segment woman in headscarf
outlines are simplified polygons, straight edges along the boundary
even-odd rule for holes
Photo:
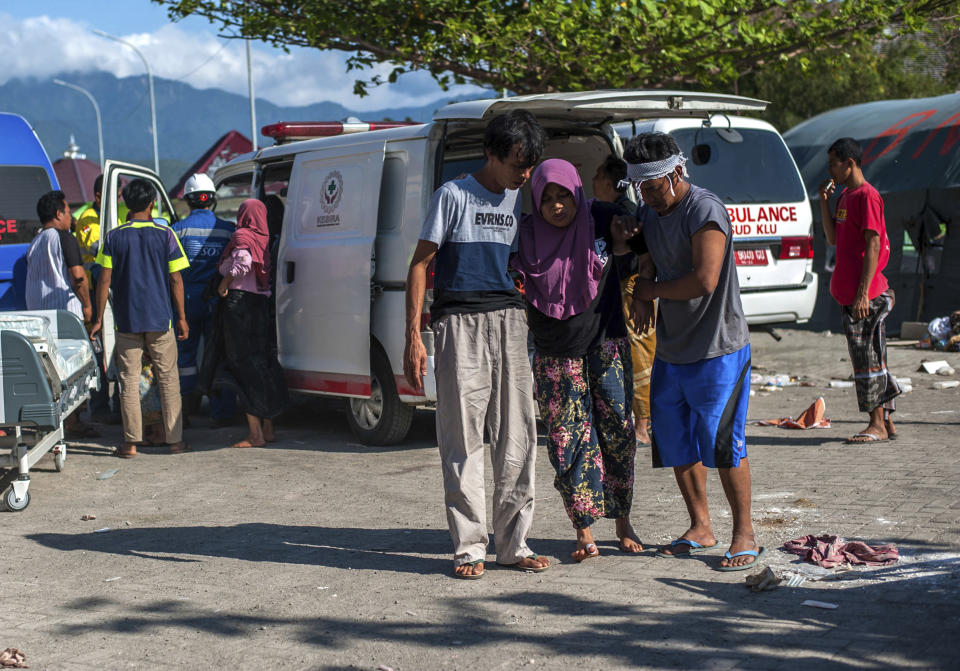
[[[547,452],[556,472],[555,483],[577,534],[577,549],[570,555],[578,562],[600,555],[590,527],[602,517],[614,518],[621,552],[635,553],[643,550],[629,520],[633,489],[633,473],[636,444],[631,406],[633,389],[629,342],[621,308],[620,275],[629,271],[629,248],[614,220],[626,212],[614,204],[586,199],[577,169],[567,161],[552,158],[538,166],[531,179],[534,213],[523,218],[519,230],[519,247],[511,266],[521,274],[535,350],[533,369],[540,414],[547,427]],[[643,243],[630,241],[637,249]]]
[[[262,201],[249,199],[242,203],[238,211],[236,229],[219,262],[219,270],[223,278],[218,289],[222,304],[221,327],[226,368],[236,382],[239,402],[247,417],[249,435],[231,447],[261,447],[275,439],[273,419],[281,413],[287,403],[288,395],[285,378],[272,345],[271,331],[273,324],[269,312],[271,265],[269,249],[270,237],[267,221],[267,209]]]

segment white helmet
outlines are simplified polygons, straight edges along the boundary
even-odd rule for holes
[[[191,176],[185,183],[183,195],[186,197],[192,194],[204,192],[214,194],[216,193],[216,189],[212,180],[207,174],[202,173],[198,173]]]

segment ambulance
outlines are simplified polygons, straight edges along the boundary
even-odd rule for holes
[[[453,103],[438,110],[429,124],[311,122],[271,124],[262,131],[278,143],[234,159],[215,173],[219,216],[230,220],[244,198],[258,198],[284,204],[275,285],[279,358],[292,391],[345,398],[349,426],[361,442],[375,446],[399,442],[407,435],[417,406],[429,406],[437,399],[433,371],[433,337],[429,327],[430,279],[420,328],[429,358],[424,391],[414,390],[404,379],[402,367],[405,319],[405,284],[408,267],[433,192],[441,183],[478,169],[485,160],[481,141],[487,123],[495,116],[517,108],[532,112],[549,134],[543,158],[564,158],[575,164],[583,175],[587,196],[591,196],[591,177],[610,152],[621,156],[623,145],[617,125],[676,119],[697,129],[721,115],[763,112],[766,102],[737,96],[690,92],[621,90],[547,94]],[[779,263],[781,249],[752,239],[770,237],[755,230],[748,235],[742,233],[744,250],[769,251],[766,264]],[[737,204],[740,218],[761,217],[756,205],[779,205],[773,199],[768,203]],[[793,161],[784,164],[788,180],[798,179]],[[525,188],[523,210],[530,212],[529,186]],[[105,190],[114,187],[108,164]],[[781,218],[793,216],[787,208],[775,213]],[[705,134],[703,144],[713,142],[711,133]]]
[[[22,116],[0,112],[0,310],[25,310],[26,253],[35,234],[41,227],[36,211],[36,205],[42,195],[59,187],[53,167],[35,131]]]
[[[773,126],[757,119],[716,114],[703,119],[659,119],[620,125],[616,128],[625,139],[636,133],[658,131],[672,134],[686,157],[690,181],[715,193],[726,206],[733,226],[734,250],[743,307],[748,324],[803,323],[811,318],[817,297],[818,277],[813,270],[813,218],[800,173],[783,139]]]

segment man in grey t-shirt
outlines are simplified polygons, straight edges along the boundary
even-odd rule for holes
[[[749,334],[740,299],[732,245],[732,229],[726,209],[715,195],[686,181],[685,160],[672,136],[661,133],[644,133],[630,140],[623,155],[628,164],[628,178],[643,201],[637,212],[638,228],[642,228],[650,258],[641,258],[641,267],[656,268],[646,279],[638,279],[633,290],[635,323],[641,331],[652,318],[653,299],[659,299],[656,354],[650,383],[653,461],[655,466],[672,466],[691,519],[691,527],[657,555],[670,558],[701,552],[716,545],[706,497],[706,467],[717,468],[733,514],[732,541],[717,570],[725,571],[744,570],[757,563],[766,550],[756,545],[750,514],[751,488],[745,441],[745,427],[749,393],[750,361]]]

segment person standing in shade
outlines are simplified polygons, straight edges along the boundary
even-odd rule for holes
[[[830,293],[841,306],[841,319],[853,368],[859,410],[869,414],[868,427],[847,439],[848,445],[875,442],[897,437],[897,432],[890,415],[895,411],[895,397],[902,393],[899,385],[886,366],[885,320],[892,310],[895,298],[883,273],[890,255],[890,247],[885,225],[883,200],[875,188],[865,180],[861,166],[862,149],[853,138],[840,138],[828,148],[828,179],[819,186],[822,221],[827,242],[836,246],[836,265],[830,282]],[[839,198],[835,214],[830,212],[829,201],[838,184],[845,187]]]
[[[26,305],[29,310],[61,309],[70,311],[86,323],[91,320],[92,308],[87,275],[83,267],[80,248],[76,240],[70,232],[72,219],[63,191],[51,191],[41,196],[36,206],[38,217],[43,227],[33,239],[26,255],[27,268],[26,279]],[[75,412],[64,423],[70,437],[83,438],[99,437],[99,433],[93,427],[80,423],[79,414]]]
[[[211,326],[215,300],[204,300],[204,292],[211,280],[218,272],[218,262],[234,231],[234,225],[214,215],[216,204],[216,189],[209,176],[201,173],[193,175],[185,182],[184,199],[191,210],[189,215],[170,226],[180,241],[190,265],[181,272],[184,286],[186,314],[190,336],[178,343],[178,367],[185,414],[189,414],[200,406],[201,394],[197,389],[198,367],[198,352],[201,342],[207,339]],[[235,395],[232,390],[224,389],[210,396],[210,416],[216,426],[228,424],[237,413]]]
[[[274,421],[283,411],[288,401],[288,393],[284,372],[277,359],[273,337],[274,323],[270,316],[271,270],[267,208],[261,200],[249,199],[243,202],[238,210],[236,229],[219,259],[219,270],[223,278],[218,286],[220,318],[218,326],[223,343],[223,364],[234,380],[240,406],[246,415],[249,431],[247,437],[230,446],[236,448],[262,447],[275,440]]]
[[[93,184],[94,200],[80,212],[74,227],[74,234],[79,244],[83,266],[86,271],[92,297],[96,296],[96,283],[101,269],[96,263],[100,239],[100,216],[102,205],[103,174],[96,176]],[[107,367],[104,361],[103,347],[99,347],[94,350],[101,373],[102,382],[100,390],[91,392],[90,404],[90,413],[92,421],[118,425],[121,421],[117,406],[117,395],[116,390],[111,394],[109,381],[106,376]]]
[[[77,218],[74,232],[80,247],[83,264],[88,273],[88,278],[91,282],[91,286],[95,285],[91,273],[99,247],[100,233],[100,215],[101,209],[103,174],[96,176],[93,184],[94,198],[93,202],[81,212]]]
[[[28,310],[57,309],[69,310],[85,322],[90,322],[92,311],[88,281],[83,266],[80,247],[70,232],[72,216],[62,191],[52,191],[43,195],[37,202],[37,213],[42,227],[32,241],[26,255],[27,266],[26,285],[26,304]]]
[[[177,361],[177,340],[184,340],[190,335],[185,313],[182,272],[189,264],[178,239],[164,220],[151,218],[156,196],[155,188],[147,179],[130,180],[121,193],[130,214],[129,220],[112,229],[102,239],[96,262],[102,267],[97,287],[97,312],[89,333],[92,339],[100,332],[111,285],[114,289],[111,301],[117,330],[116,355],[121,385],[121,409],[124,431],[124,444],[116,451],[119,458],[137,457],[137,444],[143,440],[139,387],[144,349],[149,353],[160,392],[165,435],[171,453],[178,454],[190,449],[182,439],[183,423]]]
[[[672,136],[662,133],[642,133],[629,141],[624,152],[629,178],[642,202],[636,211],[655,271],[655,280],[639,277],[634,285],[634,322],[642,330],[653,321],[654,300],[658,298],[657,345],[651,380],[652,453],[654,465],[672,467],[691,520],[691,527],[669,545],[661,548],[657,556],[671,558],[697,553],[717,545],[710,518],[706,492],[707,467],[716,468],[732,511],[733,529],[730,545],[717,570],[734,572],[754,566],[766,552],[756,544],[751,517],[751,483],[745,436],[751,359],[749,333],[741,303],[732,242],[732,228],[726,208],[716,195],[686,181],[685,159]],[[645,255],[640,260],[641,269],[645,268]]]
[[[420,333],[427,269],[435,258],[434,299],[429,312],[434,333],[437,394],[437,437],[442,463],[447,521],[454,547],[454,576],[463,579],[482,578],[488,543],[484,481],[484,429],[489,436],[494,473],[493,524],[498,563],[525,571],[545,571],[550,562],[532,551],[525,542],[533,520],[537,434],[531,372],[527,352],[527,328],[523,301],[507,269],[521,211],[520,190],[543,152],[545,133],[530,112],[516,111],[493,118],[485,130],[483,144],[487,162],[475,173],[445,183],[434,193],[408,272],[406,295],[406,336],[404,370],[406,379],[416,390],[422,389],[428,358]]]
[[[655,324],[638,333],[630,315],[633,297],[633,287],[636,280],[636,272],[621,281],[621,291],[623,299],[623,308],[630,345],[633,368],[633,411],[636,439],[638,447],[646,447],[650,445],[649,429],[650,417],[650,382],[656,346],[656,333]],[[627,196],[627,162],[611,154],[598,168],[593,179],[594,196],[599,200],[617,204],[632,214],[636,212],[636,206]]]

